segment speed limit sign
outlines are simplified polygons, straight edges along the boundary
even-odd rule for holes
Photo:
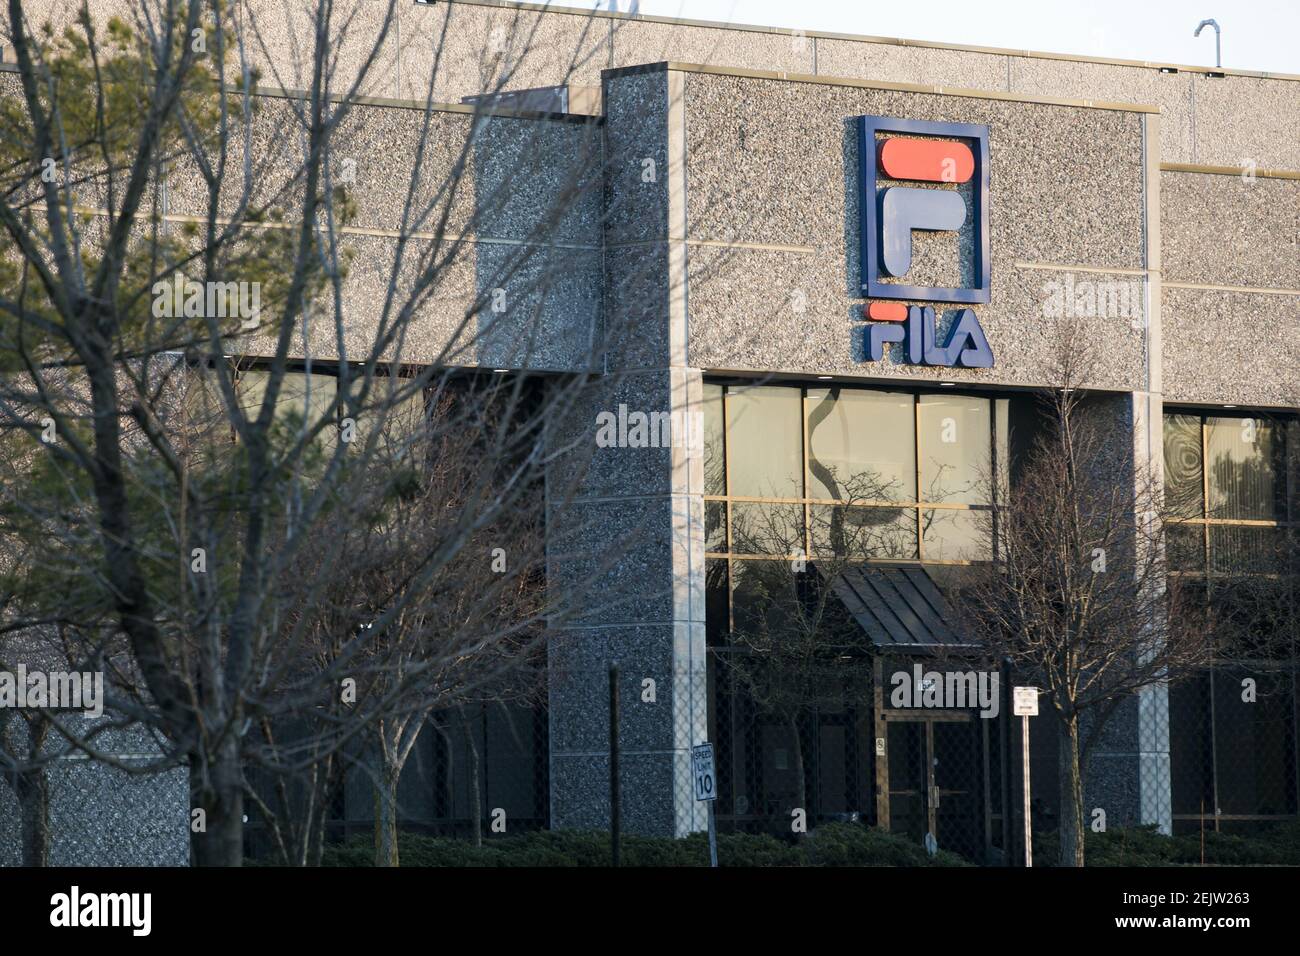
[[[692,763],[695,797],[696,801],[713,801],[717,799],[716,778],[714,763],[714,751],[711,743],[703,743],[692,748]]]

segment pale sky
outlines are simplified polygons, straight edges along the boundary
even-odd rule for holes
[[[1216,18],[1222,31],[1222,54],[1224,67],[1300,74],[1300,0],[1083,0],[892,0],[639,0],[641,14],[954,43],[1214,67],[1214,30],[1208,26],[1197,39],[1192,36],[1199,21]],[[593,8],[597,0],[553,0],[553,5]],[[599,0],[600,7],[627,10],[631,0]]]

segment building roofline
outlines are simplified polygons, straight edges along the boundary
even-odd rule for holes
[[[603,124],[604,116],[588,114],[522,110],[458,103],[427,103],[421,100],[358,95],[350,97],[342,93],[330,93],[327,98],[330,102],[341,103],[346,100],[349,104],[423,111],[427,108],[430,112],[477,115],[484,117],[587,124]],[[258,84],[251,88],[251,96],[258,97],[305,100],[311,97],[310,91]],[[0,61],[0,73],[17,73],[21,70],[16,63]],[[241,93],[243,88],[229,83],[226,87],[227,93]]]
[[[757,70],[735,67],[719,67],[672,61],[663,61],[656,63],[615,68],[603,71],[605,78],[656,72],[676,71],[701,74],[884,90],[1018,102],[1033,104],[1157,114],[1161,112],[1160,106],[1095,100],[1084,100],[968,88],[870,80],[822,75]]]
[[[559,7],[548,4],[517,2],[513,0],[445,0],[448,6],[455,4],[525,10],[552,14],[659,23],[673,25],[814,38],[844,40],[888,45],[1084,63],[1139,68],[1175,70],[1182,72],[1296,81],[1300,83],[1300,74],[1249,70],[1211,66],[1099,57],[1018,49],[955,44],[912,39],[855,34],[660,16],[609,11]]]

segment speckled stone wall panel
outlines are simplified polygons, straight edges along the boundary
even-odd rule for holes
[[[1161,161],[1192,163],[1192,73],[1182,72],[1165,74],[1154,68],[1125,66],[1031,57],[1010,57],[1010,91],[1030,96],[1050,96],[1078,100],[1091,100],[1161,107]]]
[[[702,382],[699,371],[685,367],[682,234],[684,203],[681,76],[657,71],[606,78],[604,310],[607,376],[589,387],[581,413],[547,433],[551,447],[565,450],[548,476],[548,580],[584,595],[581,613],[552,630],[548,657],[551,728],[551,814],[554,827],[609,825],[607,667],[614,660],[625,668],[621,737],[628,756],[622,764],[625,793],[638,795],[624,806],[625,824],[631,831],[681,835],[699,824],[689,789],[689,747],[704,737],[707,700],[704,684],[703,465],[690,417],[700,409]],[[620,439],[614,447],[594,447],[599,412],[619,416],[621,405],[631,413],[668,415],[670,448],[641,447]],[[644,679],[655,681],[657,701],[642,700]]]
[[[680,539],[675,529],[698,508],[697,522],[702,530],[702,508],[686,496],[678,498],[625,496],[617,499],[567,503],[551,510],[549,524],[548,578],[565,594],[580,594],[584,600],[570,622],[577,625],[662,623],[690,617],[686,608],[689,567],[685,562],[687,542]]]
[[[844,39],[816,38],[817,73],[826,76],[858,77],[872,80],[997,91],[1006,91],[1008,57],[1004,55],[865,42]]]
[[[667,363],[666,331],[670,286],[681,281],[670,278],[665,242],[649,242],[607,246],[605,250],[604,328],[608,367],[612,369],[660,369]]]
[[[1252,161],[1258,168],[1300,171],[1300,82],[1290,80],[1229,76],[1214,78],[1194,75],[1195,118],[1193,162],[1206,165],[1245,166]]]
[[[666,72],[654,72],[610,77],[606,84],[605,165],[605,235],[607,244],[664,240],[668,233],[668,190],[670,185],[667,124],[670,99]]]
[[[1300,400],[1300,296],[1263,294],[1174,287],[1166,284],[1163,291],[1165,403],[1180,401],[1294,407]]]
[[[612,23],[613,49],[612,66],[617,67],[659,62],[669,60],[710,65],[806,74],[813,73],[813,39],[782,33],[692,26],[684,30],[676,25],[634,20],[619,20]]]
[[[47,770],[50,787],[50,864],[54,866],[187,866],[189,861],[189,773],[183,768],[147,775],[131,774],[93,761],[64,759],[53,762]],[[0,783],[0,867],[21,865],[21,838],[19,808],[10,786]]]
[[[624,832],[648,835],[684,835],[707,825],[704,813],[689,800],[690,758],[688,752],[673,751],[662,753],[624,753],[620,759],[620,777],[622,792],[621,825]],[[551,827],[557,829],[608,830],[610,825],[609,804],[609,763],[606,755],[588,754],[568,757],[552,762]]]
[[[600,309],[600,259],[598,251],[576,248],[466,241],[454,249],[449,242],[409,241],[397,265],[397,239],[354,234],[341,237],[353,256],[343,283],[343,339],[349,359],[359,359],[370,351],[395,274],[397,291],[391,309],[400,308],[411,295],[417,275],[430,255],[448,258],[437,266],[426,296],[416,308],[400,343],[384,353],[387,360],[563,371],[589,367],[592,356],[590,342]],[[308,338],[315,358],[334,359],[341,354],[332,298],[325,296],[311,314]],[[272,354],[273,343],[269,335],[251,335],[240,350],[249,355]],[[498,288],[504,295],[498,300],[493,292]],[[499,300],[504,311],[492,310]]]
[[[571,83],[599,86],[601,70],[609,66],[609,21],[585,16],[559,15],[535,11],[441,3],[429,4],[400,4],[401,39],[400,98],[424,101],[431,88],[434,102],[459,103],[464,97],[505,90],[514,90]]]
[[[1085,820],[1091,824],[1095,809],[1104,810],[1107,827],[1158,824],[1167,833],[1171,825],[1169,762],[1170,758],[1168,697],[1166,688],[1153,686],[1123,700],[1092,743],[1092,757],[1085,787]],[[1163,446],[1157,434],[1153,448],[1148,447],[1146,394],[1095,395],[1079,406],[1083,421],[1098,428],[1107,453],[1088,465],[1098,480],[1136,491],[1145,474],[1149,455],[1159,455]],[[1138,545],[1136,532],[1126,547]]]
[[[641,495],[673,493],[672,444],[663,445],[664,440],[686,442],[695,437],[685,433],[691,419],[671,414],[676,402],[671,374],[663,370],[612,373],[593,382],[581,401],[581,410],[558,421],[549,439],[558,447],[573,450],[557,462],[549,476],[552,497],[575,495],[579,500],[626,495],[631,488]],[[618,447],[596,442],[604,415],[623,420],[625,432],[629,415],[664,416],[655,420],[653,447]]]
[[[973,306],[996,359],[993,369],[938,368],[906,364],[898,344],[879,362],[866,362],[862,299],[844,292],[845,263],[830,256],[779,251],[693,246],[690,251],[690,353],[693,364],[712,370],[852,375],[881,380],[943,381],[1030,386],[1049,384],[1065,324],[1076,322],[1103,346],[1099,351],[1093,388],[1138,389],[1145,380],[1144,281],[1139,275],[1006,267],[992,271],[991,303]],[[945,333],[957,310],[951,306],[938,311],[939,336]],[[1065,304],[1072,289],[1073,305]]]
[[[674,665],[673,655],[676,632],[693,625],[667,625],[601,628],[561,633],[552,641],[549,650],[551,700],[550,745],[553,754],[596,753],[607,750],[609,737],[608,671],[612,662],[619,666],[621,707],[620,732],[621,746],[630,751],[666,751],[679,747],[679,736],[671,718],[694,689],[685,670]]]
[[[330,27],[329,69],[325,82],[330,93],[343,94],[355,88],[360,95],[397,97],[399,24],[395,8],[391,10],[388,0],[336,0],[332,9]],[[261,83],[286,89],[307,90],[313,85],[316,19],[319,5],[308,0],[239,0],[234,9],[237,37],[241,38],[250,69],[260,73]]]
[[[994,253],[1017,259],[1129,268],[1141,267],[1141,128],[1137,114],[739,77],[688,74],[686,88],[689,220],[692,238],[817,246],[842,253],[846,237],[856,242],[857,116],[866,115],[984,124],[990,127],[991,230]]]
[[[408,231],[432,233],[450,203],[445,229],[452,236],[467,231],[489,238],[598,244],[601,203],[600,132],[597,124],[579,121],[521,119],[504,116],[474,118],[468,114],[372,105],[356,105],[349,110],[331,139],[334,183],[348,187],[357,207],[356,228],[397,230],[406,222]],[[252,156],[251,197],[253,205],[273,203],[290,215],[301,205],[301,175],[309,146],[295,110],[302,105],[279,97],[258,97],[246,141],[243,125],[236,119],[230,139],[232,150],[219,208],[224,215],[233,211],[244,187],[241,168],[245,140]],[[192,159],[179,162],[168,183],[168,213],[202,217],[208,209],[207,187]]]
[[[462,3],[406,4],[394,7],[393,23],[361,89],[369,94],[452,103],[491,91],[568,84],[597,87],[601,69],[671,60],[717,66],[932,85],[1018,94],[1160,106],[1163,116],[1162,161],[1236,166],[1252,160],[1260,167],[1300,170],[1300,94],[1296,80],[1249,76],[1208,77],[1194,68],[1166,74],[1154,66],[1086,62],[1014,53],[943,49],[833,37],[811,38],[786,33],[590,16],[578,11],[536,11]],[[298,89],[309,85],[309,3],[277,0],[241,0],[232,11],[245,35],[251,63],[263,72],[263,81]],[[332,88],[346,90],[376,43],[388,0],[350,0],[335,7],[334,30],[347,32],[338,42]],[[49,19],[60,25],[71,21],[73,0],[42,0],[29,7],[33,19]],[[111,0],[94,8],[131,16],[140,0]]]
[[[742,78],[687,75],[688,215],[690,230],[690,361],[703,368],[775,370],[952,379],[950,370],[863,364],[852,336],[861,336],[858,247],[856,116],[867,114],[986,124],[990,126],[991,303],[975,308],[998,358],[995,369],[957,375],[972,381],[1041,384],[1048,355],[1040,346],[1046,283],[1062,280],[1069,266],[1140,270],[1143,265],[1143,175],[1140,119],[1137,114]],[[1095,324],[1107,340],[1106,387],[1135,387],[1143,360],[1140,293],[1128,313],[1107,316]],[[955,278],[956,244],[951,236],[920,235],[910,281],[940,285]],[[1079,273],[1072,277],[1080,285],[1108,282],[1141,289],[1141,274]],[[1017,267],[1022,262],[1058,265],[1057,274]],[[746,244],[725,249],[699,242]]]
[[[189,774],[183,767],[156,775],[136,776],[91,761],[62,761],[51,771],[51,830],[56,835],[51,854],[51,866],[186,866],[189,860]]]
[[[30,35],[42,30],[47,23],[56,36],[61,36],[68,27],[79,29],[76,25],[82,2],[77,0],[30,0],[22,5],[27,19],[27,30]],[[92,19],[100,30],[115,15],[134,29],[139,29],[142,22],[142,14],[146,11],[156,19],[163,5],[159,0],[106,0],[90,5]],[[3,61],[13,63],[16,59],[12,47],[12,31],[10,27],[9,9],[7,5],[0,12],[0,43],[5,47]]]
[[[1163,278],[1168,281],[1300,290],[1300,180],[1166,171],[1160,175]]]
[[[397,285],[408,294],[427,256],[440,260],[431,296],[421,304],[403,344],[401,359],[559,370],[589,369],[600,320],[602,271],[600,248],[603,189],[598,158],[601,148],[599,128],[593,123],[496,117],[475,119],[463,113],[432,112],[419,174],[412,168],[426,119],[424,111],[359,104],[336,136],[335,175],[349,159],[358,218],[340,231],[340,246],[352,256],[344,283],[345,339],[349,356],[362,357],[371,345],[394,268],[398,232],[410,234]],[[254,194],[257,202],[275,201],[289,215],[301,200],[300,183],[287,184],[301,162],[291,104],[282,98],[262,98],[249,137],[255,159]],[[193,166],[179,168],[169,183],[168,210],[171,215],[203,217],[207,207],[206,189]],[[333,321],[333,302],[326,296],[313,315],[310,337],[317,358],[336,358],[340,353]],[[479,310],[456,345],[447,347],[477,298],[500,288],[503,313]],[[219,209],[228,216],[241,186],[237,179],[223,195]],[[250,354],[269,354],[270,338],[249,342]],[[449,203],[442,239],[434,239]],[[407,195],[414,177],[416,185],[407,215]]]

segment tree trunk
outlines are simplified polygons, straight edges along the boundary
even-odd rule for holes
[[[202,810],[203,829],[197,832],[191,826],[192,846],[194,865],[202,867],[241,867],[243,860],[243,808],[244,799],[242,773],[239,757],[239,741],[230,735],[221,744],[208,769],[210,781],[196,792],[193,798],[193,808]]]
[[[49,867],[50,836],[49,831],[49,782],[44,766],[23,770],[17,777],[15,789],[21,812],[22,850],[22,865],[26,867]]]
[[[390,761],[381,757],[379,775],[375,785],[375,867],[396,867],[400,866],[398,843],[398,810],[397,793],[401,770]]]
[[[1084,794],[1080,753],[1079,718],[1076,714],[1062,719],[1062,745],[1060,751],[1060,764],[1061,811],[1059,823],[1060,850],[1059,863],[1063,866],[1083,867],[1085,862]]]
[[[49,827],[49,779],[44,766],[34,766],[17,773],[14,778],[14,791],[20,807],[21,821],[22,865],[28,867],[49,867],[50,836]],[[38,718],[29,722],[27,750],[33,760],[39,760],[50,728],[46,721]]]
[[[480,777],[479,754],[474,739],[472,726],[468,721],[462,720],[468,746],[471,817],[471,833],[473,845],[477,847],[482,846],[482,801],[480,789]]]
[[[788,722],[792,738],[792,743],[796,788],[794,809],[803,809],[806,823],[809,816],[806,800],[807,793],[802,742],[797,715],[791,715]]]

